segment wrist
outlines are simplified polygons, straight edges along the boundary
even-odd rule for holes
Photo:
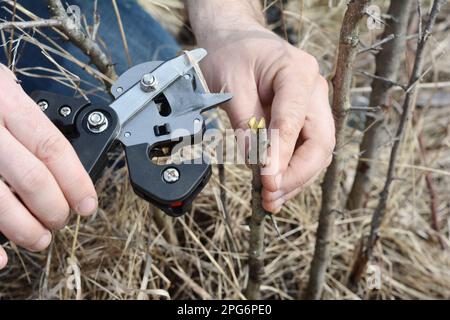
[[[234,0],[187,0],[187,4],[191,25],[199,45],[207,48],[217,42],[220,41],[237,32],[248,31],[254,29],[260,29],[265,27],[265,21],[259,0],[238,1]]]

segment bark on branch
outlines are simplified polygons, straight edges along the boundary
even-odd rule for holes
[[[344,143],[345,126],[347,121],[347,115],[351,105],[350,100],[351,89],[353,74],[353,63],[358,52],[359,38],[359,24],[365,15],[367,6],[371,1],[369,0],[353,0],[348,4],[348,8],[344,17],[340,36],[338,57],[335,75],[333,79],[334,94],[332,106],[336,124],[336,148],[334,158],[326,173],[322,186],[322,203],[316,237],[315,250],[310,269],[310,275],[308,284],[305,295],[305,299],[320,299],[330,256],[330,250],[333,234],[335,212],[339,211],[340,205],[339,197],[341,174],[343,169],[344,163],[341,150]]]
[[[16,21],[12,21],[4,22],[0,23],[0,30],[13,29],[11,28],[24,29],[36,28],[53,27],[59,27],[63,24],[60,20],[54,19],[39,19],[41,20],[29,21],[22,21],[18,22]]]
[[[250,223],[250,232],[249,249],[248,253],[249,257],[248,263],[249,265],[249,277],[247,286],[245,290],[245,296],[251,300],[260,300],[261,296],[260,289],[264,272],[264,221],[266,216],[270,214],[262,206],[262,198],[261,193],[262,189],[261,174],[261,167],[265,161],[260,156],[267,147],[267,132],[265,128],[265,122],[263,118],[258,126],[256,122],[254,117],[249,123],[251,131],[251,148],[250,153],[256,156],[256,162],[250,164],[252,172],[252,213]]]

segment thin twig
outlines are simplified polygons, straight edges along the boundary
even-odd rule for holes
[[[370,51],[375,50],[381,50],[383,45],[395,39],[395,35],[393,34],[390,35],[375,43],[369,47],[362,49],[357,53],[360,54]]]
[[[408,86],[406,86],[390,79],[382,76],[375,75],[365,71],[359,71],[358,73],[378,81],[383,82],[384,82],[388,89],[392,87],[399,87],[406,91],[407,89],[408,91]]]
[[[260,156],[264,150],[261,149],[267,147],[267,133],[265,127],[265,122],[263,118],[259,124],[251,120],[249,123],[251,131],[251,146],[250,153],[256,156],[256,163],[251,163],[250,165],[252,172],[252,213],[250,222],[249,259],[249,277],[247,286],[245,292],[245,296],[251,300],[261,300],[261,295],[260,289],[262,282],[262,277],[264,273],[264,225],[265,217],[270,214],[262,206],[262,196],[261,167],[264,162]]]
[[[15,29],[13,28],[22,29],[36,28],[53,27],[59,27],[63,24],[60,20],[54,19],[39,19],[41,20],[31,21],[14,21],[4,22],[0,23],[0,30]]]

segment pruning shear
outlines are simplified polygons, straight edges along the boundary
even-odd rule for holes
[[[131,184],[136,194],[159,208],[169,215],[175,217],[183,215],[189,208],[194,199],[207,183],[211,174],[211,165],[205,161],[194,161],[194,163],[168,164],[161,165],[154,163],[154,159],[165,155],[182,141],[199,141],[198,137],[202,138],[205,130],[205,120],[202,113],[231,99],[231,94],[227,93],[211,94],[202,81],[202,76],[198,64],[208,53],[203,49],[195,49],[166,62],[154,61],[134,66],[121,75],[111,88],[114,101],[107,106],[96,106],[85,100],[42,91],[33,92],[31,96],[40,108],[70,141],[85,168],[94,182],[98,179],[107,162],[107,154],[116,142],[120,143],[124,148]]]

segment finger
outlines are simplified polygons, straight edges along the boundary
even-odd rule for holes
[[[297,148],[292,156],[288,158],[288,164],[287,168],[283,170],[274,178],[270,176],[263,176],[262,181],[265,189],[271,192],[281,191],[286,194],[299,187],[303,186],[328,165],[334,146],[335,141],[334,132],[334,121],[328,99],[328,85],[325,79],[319,77],[311,97],[310,106],[308,110],[308,117],[302,129],[301,134],[302,144]]]
[[[48,247],[52,238],[51,233],[40,224],[32,215],[19,201],[5,184],[5,183],[0,180],[0,231],[3,235],[16,244],[30,251],[41,251]]]
[[[282,174],[281,181],[279,186],[286,194],[294,190],[299,187],[303,187],[312,179],[330,164],[333,150],[335,145],[334,127],[334,123],[326,92],[327,86],[322,80],[317,86],[312,99],[311,112],[308,116],[308,120],[302,131],[302,137],[304,141],[301,146],[297,148],[294,154],[290,160],[288,168]]]
[[[265,201],[263,200],[262,204],[264,209],[274,214],[276,214],[280,212],[282,207],[285,202],[286,201],[282,198],[279,199],[275,201],[269,201],[271,202]]]
[[[305,123],[306,109],[309,103],[311,94],[310,85],[302,81],[297,74],[290,70],[282,70],[276,77],[274,83],[274,95],[269,130],[271,145],[269,151],[270,162],[266,170],[271,173],[263,174],[263,183],[265,187],[272,191],[277,191],[280,186],[280,178],[278,174],[286,169],[293,154],[301,131]]]
[[[33,155],[10,134],[5,127],[0,126],[0,150],[8,150],[8,153],[0,153],[0,175],[4,178],[20,197],[32,214],[46,226],[51,229],[60,229],[64,226],[69,214],[69,206],[63,194],[54,178],[44,164]]]
[[[12,135],[46,165],[56,180],[64,194],[71,208],[81,215],[88,215],[94,213],[97,208],[97,196],[92,181],[79,160],[72,146],[29,97],[27,95],[18,97],[18,101],[11,104],[17,106],[14,110],[10,110],[5,118],[5,123]]]
[[[6,252],[2,246],[0,244],[0,270],[1,270],[6,267],[8,260],[8,258]]]
[[[295,189],[294,190],[287,193],[281,190],[279,190],[275,192],[271,192],[268,190],[263,188],[261,195],[262,195],[263,201],[270,202],[272,202],[282,198],[286,201],[290,200],[303,190],[308,187],[312,185],[318,178],[320,176],[320,172],[308,181],[302,186]]]
[[[304,188],[309,182],[317,177],[323,169],[329,165],[330,153],[333,151],[329,151],[320,145],[321,142],[310,139],[304,142],[304,144],[297,150],[292,158],[288,168],[282,175],[280,186],[280,189],[286,194],[300,187]]]

